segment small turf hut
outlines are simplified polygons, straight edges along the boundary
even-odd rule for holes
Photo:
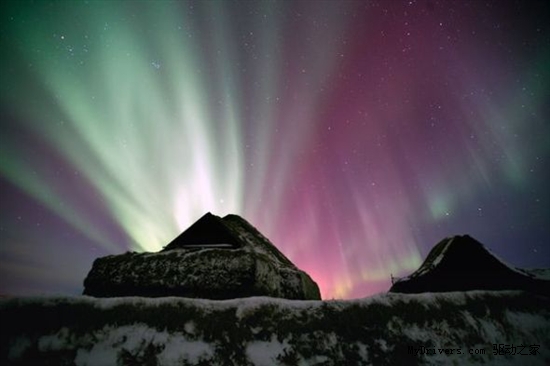
[[[537,272],[516,268],[505,263],[488,250],[484,245],[468,235],[457,235],[442,240],[432,249],[421,266],[409,276],[396,280],[389,292],[406,293],[439,292],[479,290],[522,290],[550,296],[550,281],[537,274]]]
[[[307,273],[299,269],[287,258],[264,236],[244,219],[236,215],[228,215],[223,218],[207,213],[159,252],[153,253],[129,253],[97,258],[84,282],[84,294],[99,297],[138,296],[156,297],[165,296],[177,296],[214,299],[225,299],[255,296],[266,296],[293,299],[320,299],[319,288]]]

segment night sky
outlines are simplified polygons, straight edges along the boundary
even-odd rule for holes
[[[96,257],[128,251],[157,251],[206,212],[222,215],[235,212],[251,222],[299,267],[307,271],[319,285],[324,299],[365,297],[389,289],[391,276],[404,276],[417,269],[428,252],[442,237],[469,233],[506,261],[519,267],[550,267],[550,42],[550,9],[548,1],[308,1],[114,2],[2,2],[0,20],[0,82],[1,98],[0,143],[0,295],[81,294],[83,280]]]

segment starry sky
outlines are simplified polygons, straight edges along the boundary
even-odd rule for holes
[[[445,236],[469,233],[506,261],[519,267],[550,267],[550,194],[548,188],[550,165],[550,9],[547,1],[397,1],[310,1],[187,1],[181,2],[113,1],[69,1],[2,2],[0,18],[0,295],[80,294],[84,278],[96,257],[128,251],[157,251],[206,212],[241,215],[261,231],[298,266],[307,271],[320,286],[323,298],[358,298],[388,290],[391,276],[405,276],[417,268],[431,248]]]

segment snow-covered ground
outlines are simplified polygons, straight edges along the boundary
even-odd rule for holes
[[[382,294],[363,299],[342,301],[295,301],[262,297],[220,301],[177,298],[122,298],[100,299],[84,297],[16,298],[0,300],[0,364],[149,365],[445,365],[449,364],[532,365],[550,365],[550,298],[519,292],[494,292],[472,291],[434,294]],[[497,354],[506,349],[509,354]]]

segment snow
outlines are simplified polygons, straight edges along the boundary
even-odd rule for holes
[[[521,324],[522,326],[520,332],[524,334],[526,338],[531,334],[539,334],[541,339],[550,338],[550,327],[548,327],[549,319],[538,314],[533,314],[525,312],[518,312],[506,311],[505,316],[510,323],[515,324]]]
[[[285,341],[281,343],[282,342],[277,341],[276,337],[273,333],[271,340],[269,342],[261,341],[256,341],[248,343],[247,347],[245,352],[249,361],[258,366],[270,366],[276,364],[278,360],[278,358],[284,354],[285,349],[289,348],[289,344]]]
[[[446,252],[452,243],[455,237],[450,237],[452,238],[447,238],[447,240],[437,257],[429,263],[424,263],[413,275],[400,279],[399,282],[402,281],[407,280],[414,276],[415,277],[421,276],[426,274],[435,268],[441,262],[444,257]]]
[[[190,322],[186,322],[184,326],[184,329],[187,334],[194,334],[195,332],[195,323],[192,321],[188,321]]]
[[[117,354],[115,353],[113,348],[106,347],[104,344],[98,343],[93,346],[91,350],[83,349],[82,348],[78,349],[74,362],[76,366],[92,366],[113,365],[117,365]]]
[[[445,253],[451,245],[454,240],[454,237],[453,237],[449,239],[439,254],[438,257],[435,258],[432,264],[433,267],[436,267],[441,261],[444,257]]]
[[[192,364],[196,363],[202,359],[211,359],[214,355],[214,350],[209,344],[202,341],[189,341],[181,336],[176,337],[172,336],[166,344],[164,349],[157,357],[159,363],[163,365],[173,365],[180,364],[185,360]]]
[[[12,360],[20,358],[24,353],[27,350],[32,346],[32,342],[31,341],[28,337],[24,336],[20,336],[15,339],[15,340],[9,349],[7,357]]]
[[[43,354],[70,357],[59,362],[80,365],[102,365],[126,363],[167,365],[184,364],[200,364],[222,365],[230,359],[238,364],[247,360],[253,365],[281,365],[285,359],[296,365],[345,364],[350,356],[360,364],[412,364],[395,357],[407,352],[407,346],[445,348],[474,348],[487,350],[486,355],[452,354],[419,355],[417,361],[426,365],[449,364],[516,364],[522,359],[492,355],[492,344],[541,344],[540,355],[529,357],[529,365],[543,365],[550,357],[550,348],[543,346],[550,343],[550,299],[517,291],[471,291],[433,294],[382,294],[364,299],[327,301],[298,301],[260,297],[220,301],[177,298],[123,298],[99,299],[87,297],[19,298],[0,300],[0,313],[9,346],[0,357],[0,364],[15,363],[25,364],[33,349]],[[17,327],[26,321],[24,315],[27,308],[38,319],[58,314],[61,326],[34,335]],[[83,330],[79,319],[68,320],[55,311],[72,307],[86,310],[94,320]],[[136,322],[120,323],[111,317],[121,307],[125,310],[129,305],[136,317]],[[164,322],[161,327],[146,315],[160,310],[169,312],[171,324],[168,330]]]
[[[550,269],[544,268],[537,268],[535,269],[524,269],[524,271],[528,273],[534,277],[535,278],[543,280],[547,280],[550,281]]]
[[[165,331],[160,332],[143,324],[136,324],[131,326],[113,327],[106,327],[93,335],[99,340],[94,343],[91,349],[79,348],[76,355],[75,364],[81,366],[91,366],[116,365],[121,351],[126,352],[138,359],[147,357],[145,345],[150,345],[162,350],[155,356],[160,365],[171,365],[180,364],[185,360],[193,364],[204,358],[211,358],[214,354],[213,348],[208,344],[202,341],[191,341],[179,332],[171,334]],[[68,348],[76,347],[76,344],[64,344]],[[43,351],[50,351],[50,348],[44,348]],[[62,342],[67,339],[58,339]]]

